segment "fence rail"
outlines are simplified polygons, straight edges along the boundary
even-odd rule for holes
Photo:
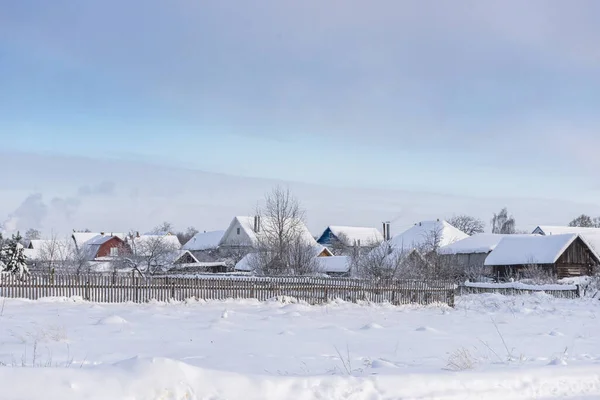
[[[537,286],[533,285],[504,284],[490,285],[480,285],[472,283],[468,283],[457,286],[456,295],[480,294],[485,293],[494,293],[511,296],[538,293],[545,293],[558,298],[563,298],[572,299],[580,297],[580,289],[576,286],[569,286],[565,285],[561,288],[560,285],[541,285]]]
[[[451,281],[410,281],[406,280],[380,281],[372,281],[344,278],[288,277],[268,278],[250,277],[237,277],[215,279],[208,277],[150,277],[114,275],[69,275],[33,274],[20,279],[16,275],[4,274],[0,276],[0,297],[36,299],[47,297],[79,296],[88,301],[113,303],[126,302],[134,302],[138,303],[150,301],[184,300],[190,298],[210,300],[220,300],[230,298],[255,299],[263,301],[280,296],[289,296],[314,304],[326,302],[333,299],[340,299],[353,302],[361,301],[388,302],[396,305],[413,303],[420,304],[444,303],[453,306],[455,286]]]

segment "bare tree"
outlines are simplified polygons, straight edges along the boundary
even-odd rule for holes
[[[159,271],[162,267],[166,267],[172,264],[177,247],[166,239],[166,235],[146,235],[139,237],[135,233],[131,232],[128,238],[128,248],[119,249],[119,255],[115,261],[115,268],[126,268],[134,270],[143,275],[148,274],[152,275]]]
[[[371,251],[361,256],[354,258],[352,263],[356,270],[355,274],[360,277],[369,279],[388,278],[394,275],[399,264],[397,262],[397,256],[388,242],[384,242],[379,246],[375,248]]]
[[[597,227],[595,222],[598,218],[593,219],[589,216],[584,214],[581,214],[581,215],[571,221],[568,225],[568,226],[573,227]]]
[[[448,219],[448,223],[465,233],[471,236],[471,235],[479,233],[483,233],[485,229],[485,223],[480,219],[470,216],[462,214],[464,215],[458,215]]]
[[[164,234],[173,233],[174,231],[174,226],[171,222],[165,221],[163,223],[157,226],[152,229],[151,233],[158,234]]]
[[[516,234],[515,224],[515,220],[513,216],[509,216],[508,213],[507,208],[503,208],[498,214],[494,214],[491,222],[492,228],[492,233],[499,234]]]
[[[304,220],[305,214],[298,200],[291,194],[290,190],[277,187],[265,196],[265,207],[257,209],[257,215],[260,220],[260,229],[257,233],[256,256],[252,258],[256,262],[264,263],[257,270],[266,275],[281,275],[291,273],[295,270],[305,270],[294,263],[294,257],[299,257],[300,243],[304,246],[312,245],[311,241],[304,237]]]
[[[63,270],[67,269],[68,265],[69,256],[75,246],[72,240],[68,239],[62,240],[53,234],[50,239],[44,241],[37,253],[37,266],[46,272],[52,273],[57,270]]]
[[[347,255],[351,254],[351,250],[353,246],[350,245],[348,236],[344,233],[340,233],[334,238],[332,237],[329,247],[333,254],[337,256]]]
[[[198,230],[191,226],[190,225],[185,232],[179,232],[175,234],[178,238],[180,243],[183,244],[187,243],[190,240],[198,233]]]
[[[285,253],[290,244],[294,242],[297,238],[301,237],[304,223],[305,213],[301,207],[299,201],[291,193],[289,189],[284,189],[278,186],[265,196],[265,207],[257,209],[257,214],[261,219],[261,234],[257,235],[260,242],[276,252],[281,254]]]
[[[232,268],[248,254],[253,250],[245,245],[240,244],[238,245],[233,241],[229,246],[225,247],[218,248],[216,251],[216,257],[224,260],[229,267]]]
[[[74,242],[70,242],[68,253],[68,263],[72,271],[78,275],[91,272],[91,268],[90,257],[85,246],[82,248],[77,247]]]
[[[317,272],[320,266],[317,257],[318,248],[312,245],[301,238],[297,238],[291,245],[289,249],[287,263],[289,267],[292,275],[311,275]]]
[[[34,240],[38,240],[41,238],[41,234],[39,230],[31,228],[25,232],[25,234],[24,238],[29,241]]]

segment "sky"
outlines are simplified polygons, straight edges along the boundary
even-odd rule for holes
[[[224,229],[234,215],[251,213],[266,190],[277,184],[290,185],[304,204],[314,234],[328,224],[379,226],[381,220],[397,220],[397,231],[422,219],[444,218],[463,211],[487,220],[503,206],[508,205],[522,227],[567,222],[579,213],[600,214],[600,186],[597,182],[600,110],[600,3],[593,1],[435,1],[280,0],[234,1],[148,0],[88,2],[51,1],[0,2],[0,155],[4,165],[0,181],[0,221],[14,229],[37,228],[47,234],[85,227],[96,230],[148,229],[167,217],[182,229],[191,224],[200,229]]]

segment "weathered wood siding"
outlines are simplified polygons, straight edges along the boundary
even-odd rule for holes
[[[575,276],[587,275],[591,273],[592,267],[598,263],[598,261],[588,247],[579,236],[565,251],[559,258],[555,264],[554,269],[558,277],[561,278]]]
[[[558,259],[556,263],[552,264],[543,264],[538,266],[550,269],[557,278],[562,279],[560,278],[588,275],[591,273],[594,266],[599,264],[599,260],[594,255],[590,249],[582,239],[577,237]],[[508,266],[494,266],[494,275],[500,279],[518,276],[529,265],[512,265]]]

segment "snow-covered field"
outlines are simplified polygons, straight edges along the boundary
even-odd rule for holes
[[[336,302],[320,306],[274,301],[263,303],[247,301],[128,304],[91,304],[76,299],[18,300],[0,300],[0,350],[2,399],[358,399],[540,399],[561,398],[600,399],[600,301],[588,299],[567,300],[538,295],[511,297],[490,294],[459,297],[456,308],[377,305]]]

